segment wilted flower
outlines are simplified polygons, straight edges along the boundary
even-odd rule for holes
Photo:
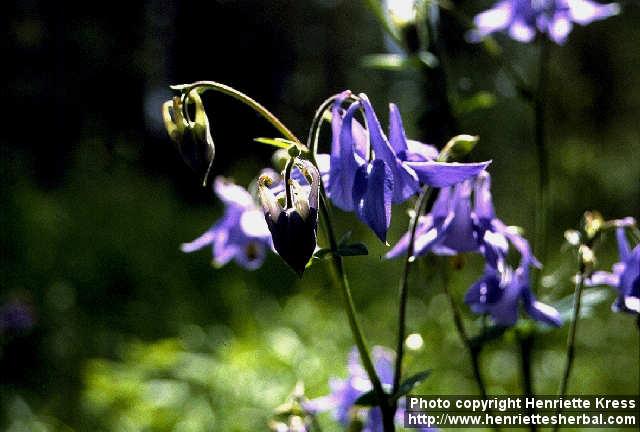
[[[309,179],[310,187],[304,188],[294,179],[285,179],[284,188],[284,204],[280,201],[269,187],[273,180],[267,175],[262,175],[258,182],[258,194],[264,210],[264,217],[272,236],[274,248],[285,261],[301,276],[316,247],[317,241],[317,231],[319,186],[320,176],[317,169],[310,162],[301,159],[297,159],[296,165],[304,177]]]
[[[499,325],[512,325],[517,321],[519,303],[522,301],[528,313],[535,319],[555,325],[560,325],[559,314],[551,307],[536,300],[529,286],[529,266],[539,267],[540,264],[532,253],[528,241],[513,228],[509,227],[496,217],[490,189],[490,174],[482,171],[476,178],[465,181],[455,186],[442,189],[430,213],[419,218],[415,239],[414,256],[420,256],[430,252],[441,255],[454,255],[466,252],[478,252],[484,255],[486,264],[485,273],[470,289],[465,299],[475,313],[490,313]],[[409,243],[410,234],[406,233],[388,254],[386,258],[393,258],[405,254]],[[520,265],[515,271],[508,265],[506,258],[511,244],[520,255]]]
[[[597,20],[601,20],[618,14],[620,9],[618,4],[612,3],[603,5],[591,0],[500,0],[492,8],[477,15],[474,19],[477,30],[472,33],[472,39],[478,39],[497,31],[507,31],[510,37],[521,42],[529,42],[533,40],[537,32],[545,33],[556,43],[563,45],[574,24],[586,25]]]
[[[166,101],[163,105],[163,117],[166,129],[172,140],[176,143],[178,150],[186,163],[192,169],[203,179],[203,185],[206,185],[215,154],[215,149],[209,126],[209,122],[201,98],[196,91],[191,91],[186,97],[186,107],[180,97],[174,97],[172,101]],[[195,119],[191,120],[185,117],[190,102],[195,105]]]
[[[181,245],[181,250],[188,253],[202,248],[211,244],[213,251],[213,263],[218,266],[223,266],[233,259],[238,264],[247,269],[252,270],[261,266],[265,258],[267,249],[271,248],[271,237],[262,213],[256,205],[252,197],[244,188],[220,177],[216,177],[214,184],[214,190],[225,206],[224,216],[201,236],[193,241]]]
[[[305,408],[311,412],[332,411],[336,420],[342,425],[346,427],[354,423],[362,423],[362,432],[383,432],[382,413],[379,407],[367,407],[354,405],[357,399],[362,395],[372,390],[372,385],[360,361],[360,357],[355,347],[351,352],[348,359],[348,370],[349,376],[345,379],[332,379],[329,384],[331,389],[331,394],[323,397],[312,400],[306,403]],[[382,384],[388,390],[392,387],[395,355],[391,350],[376,345],[372,350],[374,366]],[[405,405],[405,401],[402,397],[398,402],[398,408],[395,415],[395,423],[399,425],[403,424]],[[430,431],[435,429],[421,428],[422,431]]]
[[[342,110],[341,105],[351,93],[344,92],[338,96],[332,110],[332,144],[329,167],[321,167],[328,175],[327,193],[335,205],[345,211],[354,211],[376,234],[382,241],[386,241],[386,235],[391,219],[391,205],[404,202],[419,191],[421,184],[437,187],[450,186],[480,173],[490,162],[464,164],[439,162],[437,150],[431,146],[414,141],[407,140],[399,111],[394,104],[390,104],[389,123],[389,139],[384,133],[381,125],[366,95],[360,94],[358,100],[350,105],[346,111]],[[363,110],[367,125],[366,130],[354,117],[359,110]]]
[[[593,273],[586,283],[588,286],[601,285],[608,285],[618,289],[618,297],[612,306],[614,311],[621,311],[640,314],[640,243],[631,250],[623,227],[619,226],[616,231],[620,261],[613,265],[612,272],[597,271]]]

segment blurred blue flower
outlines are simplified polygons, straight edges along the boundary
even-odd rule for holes
[[[372,390],[372,385],[365,370],[361,364],[359,354],[356,348],[353,348],[348,359],[348,377],[344,379],[330,379],[331,394],[306,402],[305,407],[308,411],[314,413],[326,411],[332,411],[336,420],[343,426],[347,427],[354,421],[361,421],[363,426],[362,432],[383,432],[382,414],[379,407],[362,407],[354,405],[355,401],[362,395]],[[391,350],[376,345],[372,350],[372,355],[375,369],[385,390],[391,390],[393,379],[395,355]],[[404,420],[405,399],[401,398],[398,402],[398,408],[395,415],[395,425],[402,425]],[[436,429],[421,428],[420,431],[432,431]]]
[[[589,0],[500,0],[492,8],[479,14],[473,19],[477,29],[471,34],[472,40],[477,40],[496,31],[507,31],[510,37],[521,42],[530,42],[534,39],[536,32],[545,33],[557,44],[563,44],[575,23],[585,25],[597,20],[601,20],[619,14],[620,8],[617,3],[602,4]]]
[[[359,218],[371,228],[382,241],[386,241],[386,236],[391,220],[391,205],[404,202],[419,191],[421,184],[439,187],[450,186],[480,173],[490,162],[464,164],[437,162],[438,152],[434,147],[414,141],[407,140],[399,111],[394,104],[390,104],[389,125],[389,139],[384,133],[381,125],[366,95],[361,93],[358,100],[350,105],[346,111],[340,107],[351,93],[347,91],[339,94],[332,109],[332,146],[330,156],[318,155],[320,168],[324,175],[328,174],[327,194],[335,205],[345,211],[355,211]],[[354,117],[359,110],[363,111],[368,128],[363,127]]]
[[[517,321],[519,304],[521,300],[528,314],[535,319],[554,325],[561,324],[558,312],[551,307],[537,301],[529,286],[529,266],[541,267],[533,254],[528,241],[513,228],[509,227],[496,217],[491,194],[491,181],[489,173],[483,171],[473,179],[467,180],[452,187],[442,189],[430,213],[419,218],[415,239],[414,256],[421,256],[431,252],[440,255],[454,255],[466,252],[481,252],[485,259],[485,273],[470,289],[465,298],[473,311],[479,313],[489,313],[499,325],[511,326]],[[392,258],[406,254],[408,246],[410,234],[406,233],[385,257]],[[510,245],[520,254],[520,263],[515,271],[506,263]]]
[[[0,308],[0,334],[18,332],[23,332],[31,329],[35,324],[35,315],[31,305],[21,300],[16,299],[5,302]]]
[[[491,182],[489,172],[483,171],[474,178],[460,183],[455,186],[441,189],[430,213],[419,217],[415,239],[414,256],[421,256],[431,252],[440,255],[454,255],[465,252],[481,252],[495,268],[498,257],[508,252],[510,242],[521,255],[525,261],[535,266],[540,265],[532,253],[528,243],[514,228],[506,226],[495,214],[490,188]],[[408,247],[410,233],[407,232],[387,254],[386,258],[394,258],[405,254]]]
[[[263,215],[256,205],[252,197],[244,188],[218,176],[214,183],[214,191],[221,200],[225,206],[223,217],[201,236],[191,242],[182,244],[181,251],[189,253],[211,245],[213,252],[213,261],[216,266],[223,266],[233,259],[239,265],[251,271],[261,266],[265,258],[267,249],[271,248],[271,236]]]
[[[489,314],[497,325],[506,326],[512,326],[517,322],[520,303],[522,302],[524,309],[533,319],[555,326],[560,326],[562,322],[559,312],[553,307],[541,302],[537,301],[530,287],[529,276],[529,266],[521,264],[515,271],[500,258],[497,267],[487,265],[483,276],[471,286],[465,296],[465,301],[474,313]]]
[[[618,296],[611,308],[615,311],[622,311],[632,313],[640,314],[640,244],[636,245],[632,251],[627,240],[623,226],[619,226],[616,230],[620,261],[613,265],[612,272],[597,271],[593,273],[586,283],[588,286],[601,285],[608,285],[618,289]]]
[[[285,261],[301,277],[317,245],[317,230],[320,175],[317,169],[310,162],[300,159],[296,159],[296,167],[302,177],[310,179],[309,186],[304,187],[292,177],[287,185],[284,181],[282,187],[285,193],[283,206],[270,187],[274,180],[268,175],[262,175],[258,182],[258,194],[264,210],[264,217],[272,237],[274,248]],[[286,193],[288,187],[290,202]]]

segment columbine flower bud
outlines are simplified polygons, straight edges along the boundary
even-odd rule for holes
[[[172,139],[176,144],[179,152],[188,166],[203,178],[203,186],[206,185],[213,161],[215,153],[214,143],[210,131],[209,122],[201,99],[197,92],[191,91],[187,97],[186,107],[183,103],[181,97],[174,97],[172,101],[166,101],[163,105],[163,117],[166,129]],[[191,102],[195,105],[195,116],[194,120],[189,119],[186,112]]]
[[[319,174],[316,168],[308,161],[297,159],[297,167],[309,181],[310,186],[302,186],[290,178],[285,178],[285,196],[284,205],[273,193],[269,188],[272,180],[267,176],[261,176],[258,182],[258,194],[263,207],[268,227],[271,233],[275,250],[285,261],[290,266],[301,276],[316,247],[317,220],[319,185]]]

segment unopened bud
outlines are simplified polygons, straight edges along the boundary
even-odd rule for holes
[[[479,137],[470,135],[462,134],[464,135],[458,135],[450,139],[440,153],[438,160],[444,162],[454,160],[459,160],[471,152],[479,140]]]

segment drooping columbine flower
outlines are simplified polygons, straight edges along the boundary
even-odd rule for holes
[[[602,285],[608,285],[616,288],[618,292],[618,296],[611,308],[615,311],[622,311],[632,313],[640,314],[640,244],[636,245],[631,251],[623,226],[619,226],[616,231],[620,261],[613,265],[612,272],[596,271],[592,275],[587,281],[587,286]]]
[[[271,248],[271,236],[262,213],[256,205],[251,195],[243,188],[221,177],[216,177],[214,184],[214,191],[221,200],[225,206],[224,216],[199,238],[181,245],[181,251],[189,253],[211,245],[213,252],[213,261],[216,266],[223,266],[233,259],[238,264],[247,269],[252,270],[261,266],[265,258],[267,249]]]
[[[320,175],[318,171],[310,162],[297,158],[296,163],[297,167],[304,176],[309,179],[309,188],[303,188],[294,180],[289,180],[289,184],[284,183],[285,193],[284,206],[269,187],[272,181],[270,177],[265,175],[261,176],[258,182],[258,194],[264,210],[264,217],[272,236],[274,248],[283,259],[301,276],[316,247],[317,241],[317,231],[319,188]]]
[[[620,8],[617,3],[602,4],[589,0],[500,0],[492,8],[477,15],[474,19],[477,30],[472,33],[472,39],[475,40],[497,31],[507,31],[510,37],[521,42],[532,42],[537,32],[546,33],[550,39],[559,44],[563,44],[575,23],[585,25],[597,20],[601,20],[619,14]]]
[[[465,252],[483,252],[492,265],[496,266],[497,255],[507,253],[510,242],[528,263],[539,266],[538,262],[532,254],[528,243],[514,228],[506,226],[495,214],[490,191],[490,174],[482,171],[476,178],[465,181],[455,186],[442,189],[430,213],[419,218],[415,236],[414,256],[421,256],[431,252],[440,255],[453,255]],[[395,258],[406,253],[410,236],[407,232],[387,254],[386,258]]]
[[[348,359],[348,370],[349,376],[345,379],[330,379],[331,394],[310,401],[305,404],[305,408],[311,412],[332,411],[336,420],[345,427],[355,424],[361,424],[363,429],[356,429],[365,432],[383,432],[382,414],[379,407],[362,407],[353,404],[363,394],[373,389],[367,374],[360,361],[360,357],[355,347],[351,352]],[[377,346],[372,349],[372,355],[375,369],[385,390],[390,390],[393,380],[393,369],[395,356],[392,351],[383,347]],[[398,408],[395,415],[395,422],[398,426],[403,424],[405,405],[405,401],[402,397],[398,402]],[[421,428],[420,431],[431,431],[436,429]]]
[[[465,301],[474,313],[489,313],[497,325],[506,326],[513,326],[517,321],[520,304],[524,305],[524,310],[535,320],[554,326],[560,326],[562,322],[559,312],[554,308],[537,300],[530,287],[529,276],[529,266],[521,263],[519,267],[514,270],[500,258],[497,268],[487,264],[483,276],[471,286],[465,296]]]
[[[483,172],[475,178],[451,187],[442,189],[430,213],[420,217],[416,231],[414,256],[420,256],[430,252],[441,255],[454,255],[466,252],[478,252],[483,254],[486,263],[484,275],[471,287],[465,299],[475,313],[489,313],[499,325],[512,325],[516,323],[520,302],[532,318],[554,325],[560,325],[560,317],[555,309],[536,300],[529,286],[529,266],[539,267],[540,264],[532,253],[528,241],[513,228],[509,227],[496,217],[490,190],[490,174]],[[392,258],[406,254],[410,236],[407,232],[388,254],[386,258]],[[509,266],[506,259],[511,244],[520,255],[520,264],[516,270]]]
[[[343,92],[337,98],[332,110],[332,146],[328,170],[327,194],[335,205],[345,211],[354,211],[376,234],[382,241],[386,241],[386,235],[391,219],[391,205],[404,202],[418,191],[423,183],[437,188],[449,186],[479,174],[490,162],[464,164],[437,162],[438,152],[432,147],[406,138],[399,111],[394,104],[390,104],[389,137],[384,134],[382,127],[366,95],[360,94],[358,100],[350,105],[346,111],[342,110],[341,105],[351,93]],[[359,110],[363,110],[367,125],[366,130],[354,117]]]

